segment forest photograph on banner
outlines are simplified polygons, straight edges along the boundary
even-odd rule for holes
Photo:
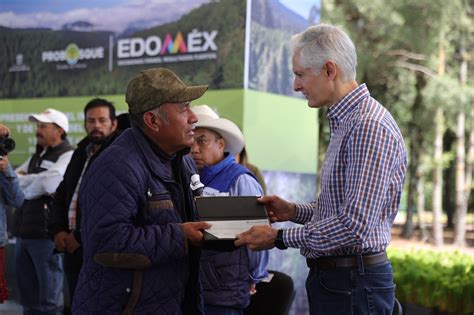
[[[208,82],[211,88],[242,88],[243,79],[246,1],[163,1],[129,0],[115,1],[105,0],[83,1],[46,1],[40,5],[35,1],[6,1],[1,3],[0,20],[0,37],[3,44],[0,49],[1,98],[10,98],[72,96],[123,93],[123,88],[131,77],[140,70],[153,67],[167,67],[179,73],[183,80],[190,83]]]

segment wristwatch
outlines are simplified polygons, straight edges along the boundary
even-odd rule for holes
[[[281,250],[286,250],[288,247],[284,244],[283,237],[283,229],[278,229],[277,231],[277,235],[274,241],[274,243],[275,247]]]

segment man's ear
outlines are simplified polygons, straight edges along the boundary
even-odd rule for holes
[[[224,150],[225,146],[225,142],[224,138],[221,138],[217,140],[218,145],[219,149],[220,149]]]
[[[154,131],[159,131],[160,123],[160,121],[158,117],[156,116],[151,112],[147,112],[143,114],[143,121],[145,126]]]
[[[118,125],[118,120],[116,119],[112,119],[112,131],[115,131],[117,129]]]
[[[337,68],[336,64],[332,61],[327,61],[324,66],[324,68],[323,70],[326,76],[330,79],[334,79],[336,76],[337,72]]]
[[[58,131],[59,136],[61,139],[64,133],[65,133],[64,129],[60,128],[62,127],[56,126],[56,128]]]

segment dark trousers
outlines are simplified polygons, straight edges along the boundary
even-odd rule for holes
[[[243,314],[243,310],[230,308],[221,306],[209,305],[204,305],[204,314],[209,315],[241,315]]]
[[[71,304],[72,306],[72,300],[78,280],[79,275],[83,262],[83,250],[80,246],[75,252],[71,254],[67,252],[64,253],[64,270],[67,280],[68,287]]]
[[[326,314],[331,315],[342,314],[346,315],[351,314],[375,314],[377,315],[392,314],[395,295],[394,297],[395,286],[393,280],[393,274],[390,262],[387,261],[379,264],[366,267],[360,262],[358,267],[350,268],[340,268],[321,270],[317,270],[317,268],[311,268],[306,282],[306,286],[309,303],[310,315],[317,315]]]

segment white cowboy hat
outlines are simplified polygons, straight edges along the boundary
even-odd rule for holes
[[[220,134],[223,138],[225,142],[225,147],[224,151],[232,155],[239,154],[243,148],[245,143],[244,137],[241,131],[237,125],[231,121],[227,119],[221,118],[207,105],[192,106],[192,111],[196,114],[198,121],[196,124],[196,128],[206,128],[214,131]]]

